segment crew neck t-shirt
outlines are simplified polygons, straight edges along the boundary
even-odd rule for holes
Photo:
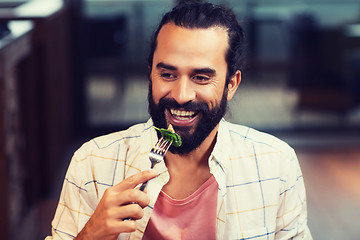
[[[174,199],[162,191],[160,193],[142,239],[149,240],[157,239],[158,240],[199,240],[203,239],[209,240],[216,239],[216,217],[217,201],[218,185],[213,175],[208,180],[204,183],[192,194],[188,197],[180,200]]]

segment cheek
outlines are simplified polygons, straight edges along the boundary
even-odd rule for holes
[[[153,98],[156,104],[158,104],[160,99],[168,94],[169,91],[167,85],[165,84],[161,84],[158,79],[157,81],[156,79],[152,81],[152,90]]]
[[[218,105],[220,104],[223,95],[224,89],[224,85],[218,84],[213,84],[206,86],[206,88],[203,87],[200,91],[197,91],[197,95],[199,100],[203,101],[208,103],[209,108],[212,109]]]

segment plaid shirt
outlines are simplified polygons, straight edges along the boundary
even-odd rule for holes
[[[216,227],[216,238],[220,240],[227,239],[312,239],[307,223],[306,196],[302,174],[294,150],[282,141],[272,136],[247,127],[229,123],[223,119],[220,123],[216,144],[208,161],[211,173],[215,176],[219,186],[218,195]],[[152,127],[152,120],[146,123],[136,125],[124,131],[117,132],[96,138],[84,144],[79,150],[75,152],[66,175],[60,199],[52,225],[52,236],[45,239],[73,239],[80,232],[95,210],[106,189],[139,172],[150,168],[148,153],[157,140],[156,132]],[[164,162],[155,165],[159,176],[149,182],[148,193],[150,200],[149,206],[144,209],[145,215],[138,223],[138,230],[133,233],[120,234],[118,239],[141,239],[159,193],[170,177]]]

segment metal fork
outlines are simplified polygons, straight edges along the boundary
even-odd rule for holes
[[[172,141],[169,141],[161,137],[154,146],[151,150],[149,154],[149,158],[151,162],[151,166],[150,169],[153,169],[156,164],[161,162],[162,161],[163,161],[164,156],[168,150],[172,143]],[[146,187],[148,183],[148,180],[141,185],[140,190],[143,191]]]
[[[151,162],[151,169],[153,169],[156,164],[162,161],[164,156],[168,150],[172,143],[172,141],[168,141],[161,137],[156,143],[149,153],[149,158]],[[148,183],[148,181],[146,181],[140,186],[140,190],[143,191],[144,191]],[[125,218],[122,220],[126,221],[132,219],[130,218]]]

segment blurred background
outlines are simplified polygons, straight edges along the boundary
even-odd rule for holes
[[[42,239],[50,233],[50,224],[54,214],[66,169],[73,153],[84,142],[96,136],[124,129],[134,124],[148,120],[147,105],[147,67],[146,62],[150,37],[162,14],[177,4],[174,0],[0,0],[0,225],[1,239],[22,239],[33,240]],[[230,104],[226,119],[232,122],[249,126],[273,134],[286,141],[296,150],[303,171],[308,196],[309,226],[315,240],[343,239],[358,240],[360,235],[358,218],[360,214],[360,3],[356,0],[230,0],[210,2],[225,4],[233,8],[245,31],[247,39],[247,65],[242,74],[242,82],[236,95]]]

